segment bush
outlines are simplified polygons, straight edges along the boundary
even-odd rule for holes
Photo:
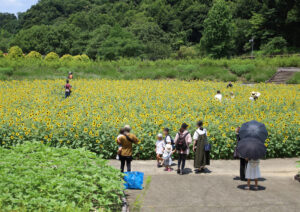
[[[67,54],[63,55],[60,59],[62,61],[72,61],[73,60],[73,56],[69,54]]]
[[[31,51],[30,53],[26,55],[26,58],[29,59],[42,59],[42,55],[38,52],[34,51]]]
[[[246,74],[254,70],[255,69],[255,65],[251,64],[240,65],[236,64],[237,65],[232,65],[230,68],[231,71],[238,76],[241,76]]]
[[[13,68],[9,67],[2,67],[4,68],[0,68],[0,73],[1,73],[9,77],[13,75]]]
[[[81,54],[83,55],[78,55],[74,56],[74,59],[78,61],[88,62],[90,60],[88,56],[85,54]]]
[[[15,59],[22,58],[23,56],[23,52],[21,48],[17,46],[14,46],[10,48],[8,53],[8,57],[11,59]]]
[[[59,59],[59,57],[56,53],[52,52],[51,52],[47,54],[45,58],[46,61],[55,61]]]
[[[0,58],[4,57],[3,51],[1,49],[0,52]]]
[[[194,58],[198,55],[197,54],[194,48],[192,47],[181,46],[179,50],[177,52],[177,56],[176,54],[177,59],[189,59]]]
[[[89,211],[98,209],[111,210],[120,209],[120,198],[122,194],[123,186],[121,180],[121,175],[119,171],[107,165],[106,161],[98,157],[93,153],[82,149],[53,148],[39,143],[34,143],[26,142],[25,144],[16,146],[10,149],[0,148],[1,161],[0,166],[1,173],[0,178],[0,211]]]
[[[287,41],[282,37],[275,37],[271,39],[270,40],[267,44],[263,45],[261,49],[263,52],[263,54],[267,55],[278,54],[282,54],[286,52],[287,50]]]

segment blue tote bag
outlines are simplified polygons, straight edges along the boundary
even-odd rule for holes
[[[125,174],[124,178],[125,184],[124,182],[125,189],[137,189],[142,190],[143,188],[143,183],[144,173],[140,172],[127,172],[123,173]]]

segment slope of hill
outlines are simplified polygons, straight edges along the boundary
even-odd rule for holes
[[[295,0],[281,1],[268,0],[264,1],[254,0],[170,0],[41,0],[24,13],[20,13],[18,18],[12,14],[0,13],[0,49],[5,52],[11,45],[19,45],[25,53],[35,50],[43,54],[54,51],[61,55],[69,53],[74,54],[87,53],[91,58],[116,59],[123,57],[137,57],[151,59],[159,59],[169,57],[176,52],[178,57],[185,56],[193,57],[202,54],[211,55],[217,57],[223,57],[242,54],[250,50],[251,45],[248,40],[255,37],[254,49],[261,49],[267,53],[280,53],[285,52],[288,46],[292,50],[300,47],[300,40],[296,38],[300,37],[300,2]],[[192,46],[182,50],[183,54],[177,52],[183,46]]]

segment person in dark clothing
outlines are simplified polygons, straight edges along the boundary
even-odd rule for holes
[[[234,156],[235,158],[239,158],[240,160],[240,180],[245,181],[246,181],[245,175],[247,164],[248,163],[246,159],[240,157],[240,156],[236,150],[235,148]],[[239,132],[240,128],[241,127],[237,127],[236,129],[236,133],[237,145],[240,140]]]
[[[227,88],[232,88],[233,86],[232,82],[230,81],[228,85],[227,84]]]
[[[183,123],[180,129],[175,138],[175,144],[179,158],[178,161],[178,166],[177,173],[182,175],[184,174],[185,162],[190,150],[189,147],[192,141],[192,138],[190,134],[187,130],[188,126],[186,123]]]
[[[72,86],[70,85],[69,80],[66,80],[66,85],[64,86],[65,90],[65,98],[69,97],[71,94],[71,90]]]

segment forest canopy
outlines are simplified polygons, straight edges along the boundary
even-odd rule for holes
[[[17,14],[0,13],[0,50],[7,52],[10,47],[17,45],[26,53],[36,51],[44,55],[50,52],[55,52],[59,55],[70,54],[75,55],[86,54],[91,58],[110,60],[132,57],[153,60],[174,57],[182,58],[186,57],[207,56],[218,58],[235,56],[250,53],[252,44],[248,41],[254,38],[254,49],[262,54],[280,54],[290,52],[297,52],[300,48],[300,0],[174,0],[40,0],[37,4],[32,6],[27,12]]]

